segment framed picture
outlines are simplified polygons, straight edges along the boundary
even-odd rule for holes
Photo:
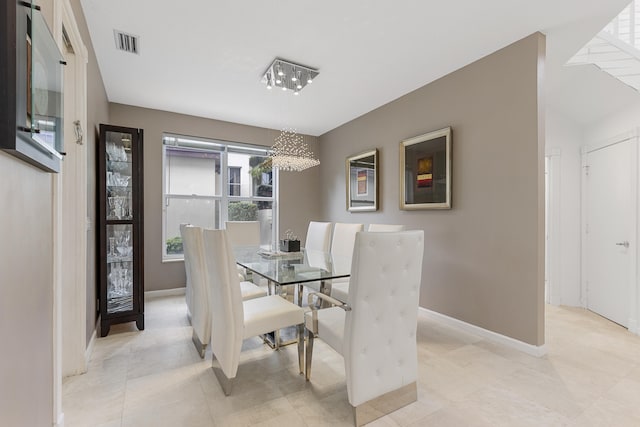
[[[433,209],[451,209],[451,127],[442,129],[401,141],[400,146],[400,208],[404,210]]]
[[[352,212],[365,211],[376,211],[378,206],[377,183],[377,166],[378,154],[376,149],[346,158],[346,178],[347,210]]]

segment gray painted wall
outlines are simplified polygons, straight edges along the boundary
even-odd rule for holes
[[[231,141],[270,146],[278,133],[273,130],[149,109],[112,103],[109,112],[110,124],[144,129],[144,205],[145,290],[162,290],[185,286],[184,262],[162,262],[162,134],[165,132]],[[285,172],[281,174],[280,191],[280,227],[282,231],[290,228],[300,235],[304,236],[309,219],[321,216],[319,192],[319,168],[314,168],[301,173]],[[312,148],[316,148],[315,137],[306,137]]]
[[[53,325],[53,268],[52,175],[27,164],[4,152],[0,152],[0,198],[2,202],[0,226],[0,311],[0,341],[3,345],[0,367],[0,424],[8,426],[50,426],[53,414]]]
[[[425,233],[425,252],[420,302],[421,306],[533,345],[544,344],[544,169],[544,123],[540,98],[545,44],[543,35],[536,33],[321,136],[321,195],[324,218],[332,221],[406,224],[408,229],[423,229]],[[452,209],[441,211],[399,211],[399,141],[447,126],[453,128]],[[374,213],[348,213],[345,207],[345,157],[378,147],[380,156],[380,210]]]
[[[51,425],[53,414],[53,225],[52,212],[52,174],[46,173],[4,152],[0,152],[0,237],[3,241],[0,245],[0,341],[3,345],[0,367],[0,425],[15,426],[40,426]],[[39,1],[44,16],[51,29],[53,13],[53,4],[51,0]]]
[[[108,100],[89,33],[84,15],[81,7],[80,0],[71,0],[72,9],[83,41],[88,51],[87,78],[87,129],[85,133],[85,142],[87,149],[88,166],[87,171],[87,211],[91,226],[87,233],[87,265],[86,320],[87,346],[93,332],[96,328],[97,312],[96,302],[97,298],[96,257],[96,151],[99,123],[109,123],[108,106]]]

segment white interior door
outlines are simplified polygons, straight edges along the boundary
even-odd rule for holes
[[[84,313],[76,309],[78,290],[86,289],[85,271],[86,244],[82,244],[85,233],[86,204],[82,204],[81,197],[85,191],[83,174],[86,161],[84,146],[76,144],[74,124],[76,117],[76,57],[74,53],[65,50],[64,57],[67,64],[64,71],[64,131],[66,156],[63,162],[62,171],[62,232],[61,236],[63,256],[61,260],[62,267],[62,376],[77,374],[85,371],[85,324]]]
[[[545,163],[544,167],[545,179],[545,302],[550,303],[549,274],[550,265],[549,254],[549,211],[550,206],[549,176],[549,156],[545,156]]]
[[[88,52],[82,40],[69,0],[54,1],[52,27],[57,43],[67,62],[64,73],[64,132],[66,157],[63,162],[63,172],[52,177],[53,186],[54,256],[53,268],[54,274],[54,301],[52,325],[54,339],[52,344],[53,358],[53,426],[60,427],[64,425],[64,415],[62,411],[62,376],[86,371],[86,234],[85,227],[87,203],[86,185],[87,177],[87,159],[86,148],[76,136],[73,122],[77,119],[82,128],[86,129],[86,106],[87,102],[86,75]]]
[[[635,255],[635,241],[633,221],[635,220],[635,185],[633,181],[635,177],[635,142],[629,140],[592,151],[587,154],[586,201],[586,238],[587,308],[627,328],[629,316],[629,297],[633,279],[632,274]]]

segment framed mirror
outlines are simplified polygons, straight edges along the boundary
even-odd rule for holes
[[[400,143],[400,209],[405,210],[430,209],[451,209],[451,127],[438,130],[405,140]]]
[[[378,177],[378,151],[375,149],[366,152],[351,156],[346,159],[346,180],[347,210],[352,212],[367,211],[376,211],[378,207],[378,191],[377,187]]]

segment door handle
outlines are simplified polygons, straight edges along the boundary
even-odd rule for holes
[[[629,246],[629,242],[627,241],[623,241],[625,242],[619,242],[614,245],[620,246],[624,246],[626,248],[630,247]]]

